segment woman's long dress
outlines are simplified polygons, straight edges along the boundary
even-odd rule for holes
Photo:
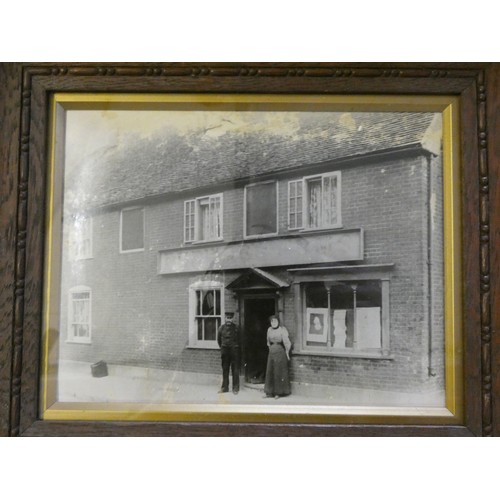
[[[289,374],[287,352],[288,354],[291,346],[287,329],[282,326],[275,329],[270,327],[267,332],[267,343],[269,347],[269,351],[266,372],[265,385],[264,389],[267,396],[285,396],[291,393]]]

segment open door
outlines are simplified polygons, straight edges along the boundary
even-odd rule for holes
[[[269,326],[269,316],[276,313],[276,297],[261,297],[257,296],[250,298],[244,298],[244,315],[243,328],[244,350],[245,382],[257,384],[264,383],[266,370],[268,352],[267,343],[267,330]]]

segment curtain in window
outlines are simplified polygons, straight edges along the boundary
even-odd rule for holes
[[[200,228],[201,235],[200,236],[200,240],[209,240],[216,239],[221,237],[221,202],[220,197],[209,197],[211,198],[204,199],[200,201],[200,217],[201,221]]]
[[[211,221],[212,219],[211,225],[212,223],[211,230],[211,238],[217,239],[221,237],[221,201],[219,197],[215,197],[210,199]]]
[[[73,333],[74,337],[85,337],[89,335],[90,309],[89,294],[85,292],[86,293],[75,293],[72,298],[73,308],[73,315],[72,319]]]
[[[337,178],[332,176],[328,177],[323,177],[323,226],[331,226],[337,224]]]
[[[309,204],[308,209],[309,223],[309,227],[316,228],[321,226],[321,189],[321,180],[317,180],[309,181],[308,185],[309,193]]]
[[[201,235],[200,240],[206,240],[211,238],[211,232],[210,209],[210,205],[206,202],[200,202],[201,228]]]
[[[215,341],[217,332],[221,324],[221,291],[217,289],[215,290],[196,290],[196,315],[195,319],[196,323],[197,338],[201,341]]]

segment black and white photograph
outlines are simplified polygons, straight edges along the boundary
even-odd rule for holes
[[[116,404],[156,405],[160,408],[268,413],[293,411],[330,413],[371,410],[447,415],[447,364],[454,358],[447,352],[445,277],[447,249],[445,235],[443,113],[423,106],[402,108],[306,103],[288,96],[286,102],[240,96],[205,102],[187,97],[166,103],[86,102],[55,100],[51,224],[47,264],[55,277],[46,293],[47,313],[45,392],[59,405],[113,409]]]

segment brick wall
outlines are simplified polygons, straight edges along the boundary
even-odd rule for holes
[[[431,276],[427,264],[428,196],[428,166],[426,158],[416,157],[369,164],[342,170],[342,219],[344,228],[364,227],[365,233],[365,264],[395,263],[394,273],[390,285],[390,338],[392,359],[365,359],[326,356],[294,355],[290,372],[295,381],[396,389],[439,387],[443,380],[442,325],[443,306],[442,295],[442,220],[440,190],[436,188],[432,225],[435,253]],[[184,200],[165,200],[145,206],[145,251],[121,255],[119,251],[119,211],[100,212],[93,219],[93,259],[75,262],[63,257],[63,276],[61,328],[62,333],[61,352],[65,359],[93,362],[103,359],[109,362],[197,372],[220,373],[220,356],[217,350],[192,349],[188,345],[188,286],[201,277],[186,274],[166,276],[157,274],[158,251],[168,248],[177,248],[183,246],[183,222]],[[76,285],[86,285],[92,288],[92,344],[86,345],[66,342],[68,289]],[[243,188],[224,191],[224,241],[240,240],[243,236]],[[292,287],[284,294],[284,321],[295,343],[299,341],[299,326],[295,324],[294,301]],[[287,235],[287,180],[279,180],[279,233]],[[432,349],[435,377],[428,376],[429,279],[433,289]],[[237,310],[238,305],[230,291],[225,292],[226,310]],[[435,187],[442,181],[440,163],[434,162],[432,172]],[[227,284],[238,276],[239,272],[224,272],[217,278]],[[272,273],[291,280],[284,269],[272,269]]]
[[[397,390],[421,390],[442,388],[444,374],[443,337],[442,240],[442,210],[438,208],[433,213],[432,237],[434,250],[432,272],[433,321],[432,354],[434,377],[429,377],[429,359],[428,355],[430,299],[427,260],[428,206],[428,164],[426,158],[415,158],[376,164],[342,171],[342,214],[344,227],[363,227],[365,231],[365,264],[395,263],[395,268],[390,284],[390,325],[391,359],[364,359],[341,357],[298,355],[293,357],[292,374],[295,379],[312,383],[333,383],[337,385],[354,386],[379,389],[391,388]],[[295,320],[293,297],[287,297],[285,321],[295,342],[300,341]],[[437,208],[442,205],[441,166],[437,161],[432,164]]]

